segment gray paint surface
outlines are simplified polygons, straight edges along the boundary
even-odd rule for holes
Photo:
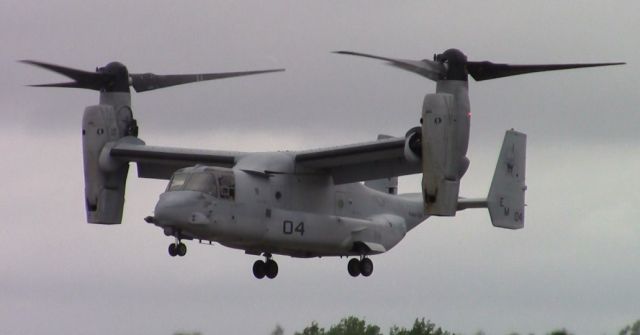
[[[426,316],[445,328],[466,333],[546,332],[562,326],[578,334],[612,333],[639,316],[640,231],[637,224],[640,159],[639,120],[640,54],[637,47],[639,4],[635,1],[562,3],[554,2],[517,3],[460,1],[443,4],[380,2],[219,2],[215,3],[135,2],[23,2],[0,0],[1,77],[0,82],[0,151],[5,156],[0,170],[6,178],[0,202],[4,215],[1,232],[3,275],[0,279],[0,333],[31,334],[71,332],[169,334],[177,330],[200,330],[207,335],[220,332],[267,333],[279,322],[288,334],[315,320],[326,325],[352,313],[385,327],[396,324],[409,326],[415,316]],[[341,260],[281,260],[280,267],[297,270],[282,272],[276,281],[255,281],[247,269],[249,257],[240,252],[214,246],[192,246],[187,257],[175,262],[166,256],[167,238],[141,220],[150,212],[166,182],[135,179],[135,168],[131,172],[123,226],[101,228],[83,223],[80,121],[83,108],[96,102],[92,92],[26,88],[21,85],[55,81],[61,78],[14,62],[19,59],[36,59],[88,69],[118,60],[138,73],[185,73],[286,67],[287,73],[201,84],[133,95],[133,107],[144,139],[155,145],[243,151],[298,150],[367,141],[382,133],[400,136],[418,121],[423,96],[436,86],[416,76],[355,59],[333,55],[329,51],[345,49],[411,59],[421,54],[425,58],[454,46],[475,60],[521,63],[627,61],[627,66],[532,75],[470,84],[472,110],[469,167],[460,192],[464,196],[483,196],[488,188],[504,130],[513,127],[528,134],[527,228],[514,234],[492,228],[484,211],[464,211],[454,220],[438,219],[413,231],[402,244],[377,259],[375,276],[354,285]],[[420,179],[400,179],[400,192],[419,192]]]

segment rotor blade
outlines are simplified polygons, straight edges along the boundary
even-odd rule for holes
[[[558,64],[536,65],[520,65],[498,64],[487,61],[480,62],[467,62],[467,69],[470,75],[477,81],[493,79],[517,75],[538,72],[570,69],[592,67],[616,65],[622,65],[627,63],[622,62],[610,63],[594,63],[572,64]]]
[[[36,66],[61,74],[74,80],[75,82],[51,84],[29,85],[35,87],[57,87],[80,88],[99,90],[105,86],[112,78],[111,75],[103,73],[91,72],[65,67],[53,64],[30,60],[21,60],[20,62]]]
[[[66,82],[65,83],[61,83],[41,84],[33,84],[27,85],[25,86],[34,87],[53,87],[72,88],[87,88],[85,87],[79,87],[77,82]]]
[[[333,53],[340,54],[358,56],[382,60],[387,61],[390,65],[415,73],[419,75],[435,81],[440,80],[446,71],[444,67],[441,63],[427,60],[416,61],[412,60],[396,59],[349,51],[336,51]]]
[[[226,78],[274,72],[281,72],[285,69],[271,69],[269,70],[239,72],[218,73],[202,74],[191,74],[169,75],[157,75],[152,73],[136,74],[130,74],[132,87],[138,92],[142,92],[167,87],[190,83],[211,80]]]

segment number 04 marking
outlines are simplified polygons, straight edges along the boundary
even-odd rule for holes
[[[295,233],[297,233],[303,236],[305,231],[304,226],[304,222],[301,222],[294,226],[293,222],[288,220],[284,220],[286,221],[283,221],[283,233],[287,235],[291,235]]]

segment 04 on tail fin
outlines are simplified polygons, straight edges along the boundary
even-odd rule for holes
[[[526,186],[525,182],[526,162],[526,134],[518,132],[514,130],[508,130],[505,135],[503,143],[498,160],[488,195],[486,199],[460,199],[458,203],[458,210],[462,210],[468,208],[488,208],[493,226],[502,228],[513,229],[520,229],[524,227],[525,213],[525,196]]]

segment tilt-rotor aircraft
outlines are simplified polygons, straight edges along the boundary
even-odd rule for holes
[[[436,92],[425,96],[419,126],[409,130],[404,137],[379,136],[376,141],[307,151],[241,152],[150,146],[138,138],[138,125],[132,114],[130,85],[138,92],[193,82],[277,71],[273,70],[214,74],[173,75],[131,74],[122,63],[114,62],[90,72],[34,61],[22,61],[72,78],[72,82],[34,86],[92,89],[100,92],[99,104],[87,107],[84,112],[82,127],[86,213],[88,223],[112,225],[121,224],[129,162],[137,163],[138,177],[170,180],[166,189],[160,196],[152,216],[145,217],[145,221],[162,229],[166,235],[176,239],[168,248],[170,256],[185,256],[187,249],[184,240],[214,242],[265,258],[254,261],[253,274],[258,278],[275,278],[279,272],[273,254],[304,258],[332,256],[349,257],[347,269],[351,276],[370,276],[374,270],[370,256],[388,251],[401,241],[407,233],[430,216],[455,216],[457,211],[472,208],[488,208],[492,224],[498,228],[523,229],[525,216],[525,174],[526,134],[511,130],[506,132],[487,198],[467,199],[459,196],[460,182],[470,164],[466,155],[469,141],[470,115],[468,75],[479,81],[535,72],[621,64],[617,63],[536,65],[514,65],[467,61],[467,57],[458,49],[450,49],[429,60],[402,60],[344,51],[336,53],[380,59],[398,68],[413,72],[436,82]],[[397,194],[397,177],[412,174],[422,174],[422,194]]]

